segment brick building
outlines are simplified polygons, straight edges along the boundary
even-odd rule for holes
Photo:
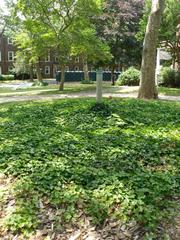
[[[12,39],[5,38],[1,32],[0,35],[0,74],[8,74],[13,69],[14,57],[16,50],[16,49],[11,40]]]
[[[12,73],[12,71],[14,67],[14,58],[17,50],[13,43],[11,39],[5,37],[1,31],[0,36],[0,74],[4,74],[4,75]],[[53,53],[49,53],[46,57],[41,59],[40,62],[40,66],[43,78],[53,78],[56,76],[56,72],[60,70],[58,67],[57,57]],[[79,57],[75,57],[69,58],[68,64],[66,67],[66,71],[83,71],[83,60],[81,56],[77,56]],[[117,63],[115,71],[120,71],[120,68]],[[93,66],[89,65],[89,71],[93,71],[94,70]],[[108,66],[104,68],[105,71],[109,71],[109,67]]]
[[[17,50],[13,43],[11,39],[7,38],[2,34],[4,33],[0,33],[0,74],[4,74],[5,75],[11,73],[13,68],[14,68],[14,58]],[[61,69],[58,69],[58,64],[57,59],[54,54],[50,54],[49,52],[46,57],[41,59],[40,62],[40,66],[42,74],[44,78],[51,78],[55,77],[56,73],[56,72]],[[69,63],[66,67],[66,71],[83,71],[83,66],[82,62],[83,62],[81,57],[73,57],[69,59]],[[90,67],[90,71],[94,68]]]

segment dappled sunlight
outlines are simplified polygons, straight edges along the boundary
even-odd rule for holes
[[[4,124],[5,122],[9,122],[10,120],[10,118],[6,117],[8,118],[4,118],[0,117],[0,124]]]
[[[18,142],[18,138],[10,139],[1,139],[0,137],[1,142],[0,143],[0,151],[6,152],[7,150],[7,152],[11,152],[13,148],[13,146],[17,144]]]
[[[138,86],[111,86],[111,88],[108,88],[103,91],[105,92],[120,93],[137,93],[139,88]]]
[[[37,230],[42,231],[42,227],[53,228],[55,232],[61,224],[61,232],[66,231],[67,224],[73,224],[79,229],[84,223],[81,219],[81,215],[91,218],[91,224],[102,225],[107,219],[128,222],[135,219],[137,223],[148,228],[155,224],[165,216],[172,198],[178,194],[178,173],[179,163],[177,159],[178,129],[179,123],[178,110],[179,104],[165,102],[129,100],[119,100],[105,101],[100,108],[94,107],[95,101],[87,99],[69,100],[11,104],[0,105],[8,111],[2,112],[1,136],[3,140],[0,150],[1,157],[0,166],[1,170],[9,176],[14,176],[17,180],[13,188],[13,197],[15,201],[13,209],[5,218],[4,226],[6,230],[19,231],[24,234]]]
[[[159,87],[159,92],[161,95],[180,96],[180,89],[178,88],[171,88],[163,87]]]
[[[1,106],[0,109],[0,113],[4,113],[8,111],[9,110],[5,107]]]

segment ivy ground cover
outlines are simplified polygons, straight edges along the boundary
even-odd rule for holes
[[[47,209],[52,208],[54,213],[48,219],[53,225],[53,230],[63,231],[67,223],[76,223],[80,212],[89,217],[95,226],[101,226],[108,219],[126,222],[134,220],[148,231],[153,232],[158,223],[171,215],[174,201],[179,195],[180,177],[179,173],[180,161],[179,135],[180,119],[180,103],[170,102],[113,99],[105,101],[99,105],[95,105],[95,101],[91,99],[77,99],[46,102],[17,103],[0,105],[0,170],[1,176],[9,177],[11,185],[9,191],[0,189],[0,209],[1,213],[0,228],[0,236],[6,232],[21,233],[26,236],[32,232],[42,228],[48,218]],[[46,215],[46,220],[42,217]]]

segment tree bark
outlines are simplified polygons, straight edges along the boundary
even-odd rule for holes
[[[59,89],[59,91],[63,91],[64,89],[65,75],[65,65],[61,65],[61,79]]]
[[[176,58],[175,69],[179,71],[180,71],[180,48],[179,50],[180,46],[180,24],[178,24],[176,34]]]
[[[43,82],[42,75],[39,62],[36,64],[36,73],[38,82],[42,83]]]
[[[114,70],[114,64],[111,69],[111,85],[114,86],[115,85],[115,81]]]
[[[142,56],[141,73],[140,85],[138,97],[141,98],[150,99],[154,99],[158,98],[158,94],[155,82],[155,78],[156,56],[156,51],[158,40],[158,36],[160,25],[161,19],[163,12],[165,4],[165,0],[152,0],[152,7],[148,22],[146,29],[146,32],[144,40],[143,52]]]

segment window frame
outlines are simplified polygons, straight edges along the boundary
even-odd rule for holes
[[[14,51],[8,51],[8,62],[13,62],[14,60]],[[11,60],[10,58],[10,53],[13,55],[11,56],[12,58]]]
[[[51,70],[50,66],[45,66],[45,71],[45,75],[50,75],[51,74]],[[48,70],[48,72],[46,72],[47,68]]]

